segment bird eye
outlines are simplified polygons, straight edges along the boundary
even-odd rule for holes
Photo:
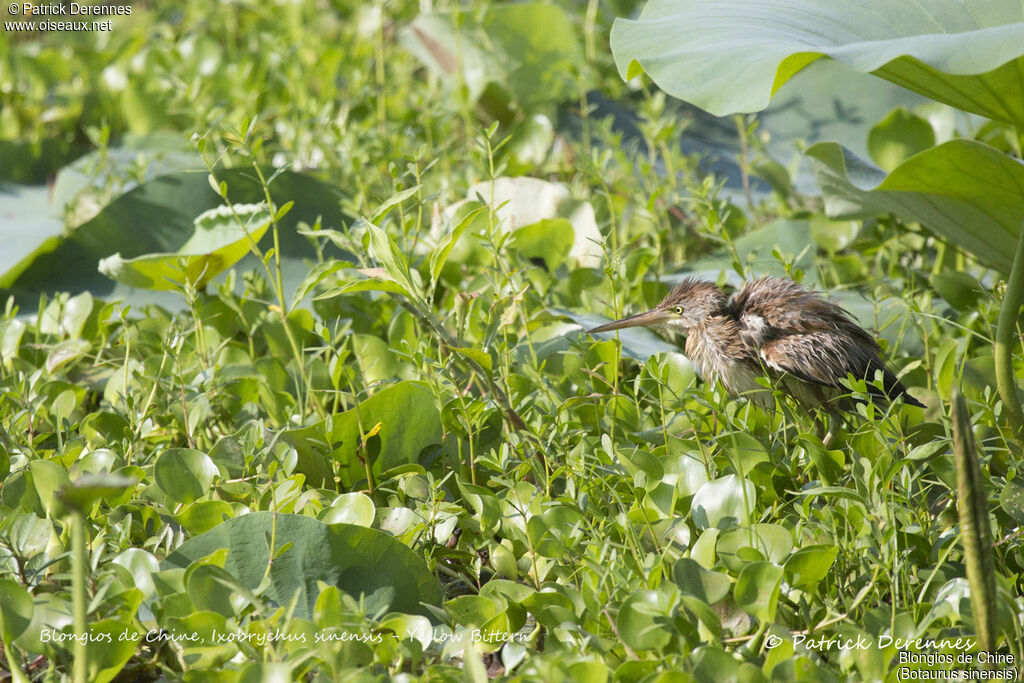
[[[681,305],[677,305],[674,310],[676,314],[681,316],[683,313],[683,308]]]

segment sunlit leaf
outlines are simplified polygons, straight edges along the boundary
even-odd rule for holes
[[[637,20],[616,19],[611,35],[611,46],[619,72],[625,78],[634,75],[637,63],[663,90],[717,115],[762,110],[779,87],[813,62],[827,56],[857,71],[873,74],[952,106],[1018,125],[1024,124],[1024,82],[1019,77],[1024,51],[1024,10],[1015,0],[964,0],[911,4],[874,0],[837,5],[815,0],[650,0]]]
[[[99,270],[109,277],[129,286],[151,289],[183,290],[186,282],[199,289],[221,272],[235,264],[257,244],[270,226],[270,217],[264,205],[234,205],[205,212],[196,218],[194,233],[177,252],[148,254],[128,259],[116,253],[100,261]]]
[[[808,149],[816,177],[824,195],[828,214],[836,218],[858,218],[893,213],[909,221],[917,221],[989,265],[1008,273],[1024,213],[1024,164],[992,147],[971,140],[953,140],[920,153],[901,164],[888,175],[853,155],[836,143],[820,143]]]

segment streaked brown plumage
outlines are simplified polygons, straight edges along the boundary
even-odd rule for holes
[[[831,412],[850,409],[853,403],[840,397],[849,391],[840,383],[850,374],[859,379],[866,379],[872,400],[883,405],[900,396],[908,404],[923,407],[888,368],[881,349],[871,334],[860,327],[845,310],[788,278],[766,277],[746,283],[730,298],[712,283],[690,278],[681,281],[655,309],[590,329],[593,334],[634,326],[663,326],[686,334],[685,353],[704,380],[721,382],[732,396],[746,396],[768,410],[775,406],[771,394],[755,380],[766,375],[777,382],[806,410],[821,407]],[[870,384],[878,371],[882,373],[882,389]]]

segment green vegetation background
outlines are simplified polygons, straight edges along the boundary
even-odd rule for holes
[[[0,285],[10,296],[0,326],[0,633],[8,671],[31,680],[189,679],[428,680],[881,680],[895,677],[893,638],[952,639],[926,651],[957,655],[955,637],[976,634],[959,535],[948,397],[956,385],[968,400],[992,530],[998,648],[1021,659],[1024,497],[1015,442],[993,384],[992,334],[1001,299],[1001,275],[920,224],[891,217],[830,221],[797,145],[835,137],[881,164],[920,148],[921,121],[939,135],[981,139],[1019,157],[1020,137],[1012,128],[959,115],[829,66],[783,90],[763,116],[717,119],[670,99],[641,78],[624,84],[607,49],[611,21],[639,9],[631,1],[464,5],[303,1],[139,3],[106,34],[2,34],[0,42],[0,212],[13,217],[0,230],[11,242],[32,227],[40,236],[4,263]],[[581,329],[655,303],[683,272],[730,284],[755,274],[780,273],[829,292],[878,334],[902,379],[928,409],[869,407],[827,448],[809,420],[785,409],[768,415],[700,381],[672,343],[642,332],[592,340]],[[889,643],[860,652],[798,645],[802,637]]]

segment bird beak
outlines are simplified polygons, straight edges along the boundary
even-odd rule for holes
[[[641,326],[646,327],[661,324],[668,320],[671,317],[666,312],[658,309],[655,309],[637,314],[587,330],[591,334],[605,332],[631,327]]]

